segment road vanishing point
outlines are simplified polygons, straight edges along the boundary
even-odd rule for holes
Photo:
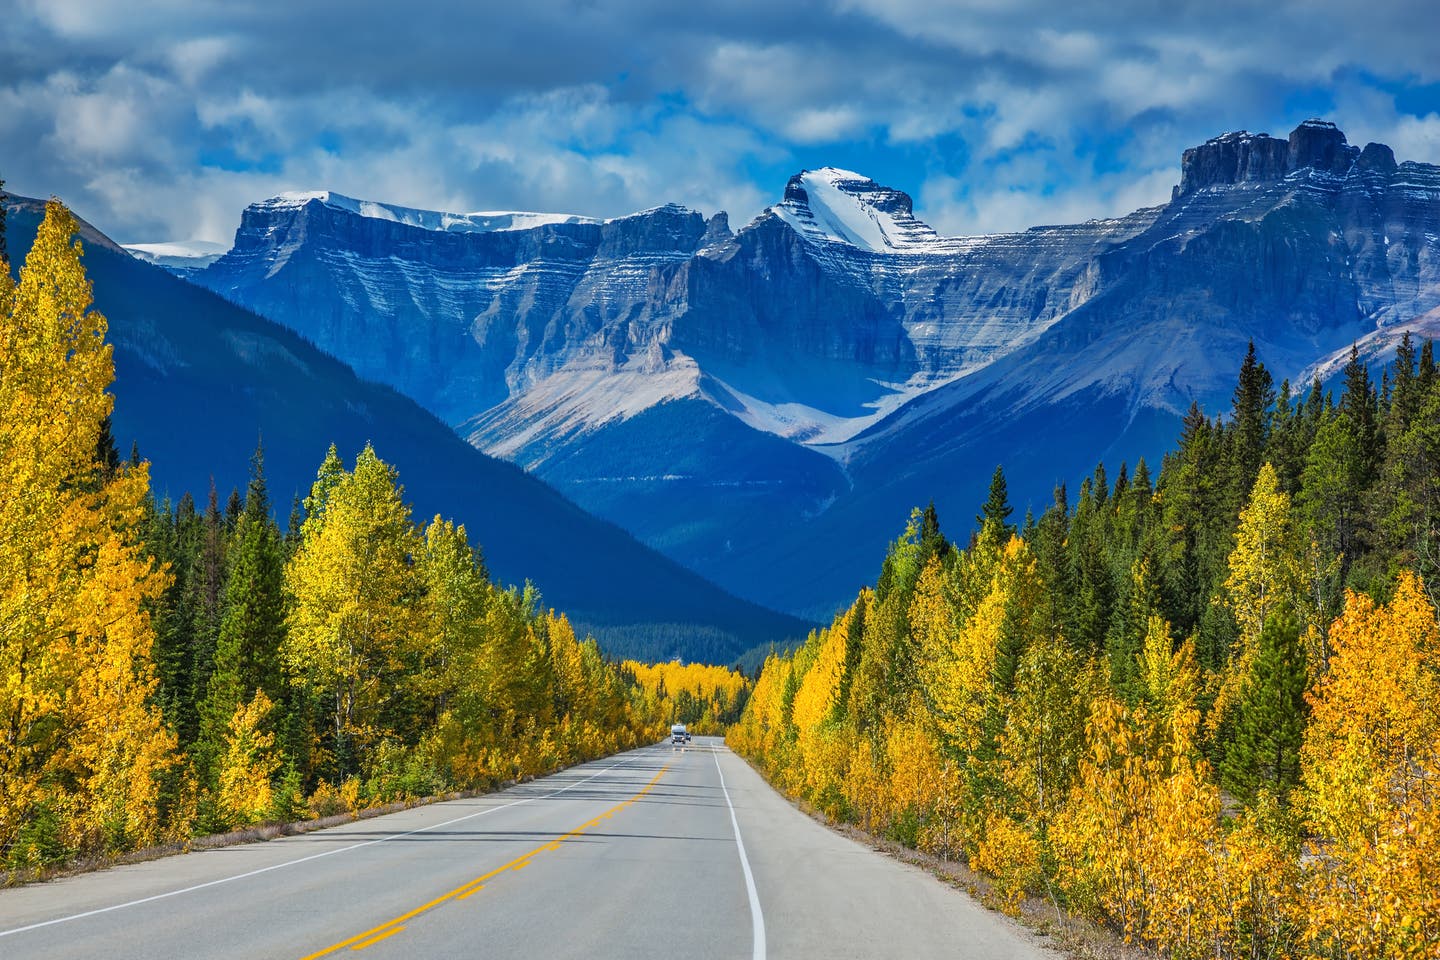
[[[434,804],[286,838],[201,851],[0,891],[0,957],[10,960],[57,958],[172,960],[227,958],[302,960],[363,955],[363,960],[485,958],[725,960],[943,957],[949,960],[1052,960],[1058,956],[1029,932],[926,873],[841,836],[796,809],[718,739],[697,737],[690,745],[644,747],[485,796]]]

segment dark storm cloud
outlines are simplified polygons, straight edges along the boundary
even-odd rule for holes
[[[842,0],[832,3],[734,2],[702,6],[642,0],[460,4],[363,0],[275,3],[42,0],[10,13],[0,38],[0,170],[17,190],[59,193],[124,240],[194,235],[223,238],[245,202],[285,189],[329,188],[403,203],[455,208],[530,207],[612,215],[671,199],[747,217],[775,198],[791,165],[868,145],[879,175],[916,194],[923,212],[947,230],[995,229],[1120,211],[1164,196],[1183,146],[1233,127],[1285,131],[1309,112],[1329,113],[1356,140],[1387,139],[1401,156],[1440,159],[1439,62],[1431,48],[1440,16],[1425,2],[1268,4],[1037,3]]]

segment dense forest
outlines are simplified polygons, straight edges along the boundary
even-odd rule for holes
[[[1099,920],[1174,957],[1435,957],[1440,929],[1440,638],[1435,612],[1440,573],[1440,383],[1432,343],[1417,346],[1407,337],[1377,384],[1353,350],[1337,399],[1319,384],[1276,386],[1252,347],[1242,364],[1229,415],[1213,420],[1194,407],[1155,477],[1143,461],[1110,477],[1102,464],[1073,496],[1061,486],[1048,509],[1017,522],[998,468],[986,503],[959,543],[946,538],[934,510],[917,511],[884,561],[877,584],[793,654],[769,658],[729,743],[759,763],[777,785],[838,817],[988,873],[1004,907],[1016,910],[1027,893]]]
[[[0,720],[0,863],[12,871],[103,855],[245,825],[356,811],[364,806],[504,783],[654,740],[677,715],[722,722],[743,705],[744,678],[723,669],[613,663],[589,639],[579,640],[565,616],[543,608],[536,590],[495,586],[463,527],[437,517],[422,526],[411,515],[396,473],[367,445],[348,468],[332,446],[307,497],[293,505],[284,531],[274,518],[258,448],[245,494],[155,503],[139,451],[122,460],[110,437],[112,362],[104,317],[93,310],[72,215],[53,201],[16,283],[0,249]]]

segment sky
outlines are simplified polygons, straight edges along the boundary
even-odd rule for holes
[[[403,0],[0,0],[0,175],[15,194],[58,197],[120,242],[231,238],[245,204],[285,191],[329,189],[364,199],[456,212],[514,209],[616,216],[668,202],[728,213],[737,228],[782,196],[787,177],[803,168],[840,165],[912,194],[919,216],[949,236],[993,232],[1114,215],[1168,200],[1183,148],[1236,128],[1283,136],[1309,116],[1334,120],[1354,143],[1387,142],[1399,158],[1440,162],[1440,7],[1432,0],[1349,0],[1028,2],[1024,0],[731,0],[691,3],[668,0]]]

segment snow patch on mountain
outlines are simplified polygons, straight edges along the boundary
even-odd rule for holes
[[[285,192],[265,203],[274,208],[299,207],[315,200],[327,206],[369,218],[394,222],[438,232],[497,232],[529,229],[550,224],[571,223],[601,223],[599,219],[571,214],[515,211],[481,211],[469,213],[454,213],[413,208],[353,198],[331,191]]]
[[[525,390],[504,403],[465,423],[462,428],[472,443],[495,456],[513,459],[523,451],[553,450],[566,438],[599,428],[612,421],[628,419],[664,402],[699,396],[700,367],[692,358],[676,353],[662,359],[650,354],[633,356],[617,368],[602,360],[578,359],[528,385]],[[546,458],[542,455],[521,465],[532,470]]]
[[[934,229],[913,217],[911,198],[902,192],[879,184],[860,174],[834,167],[826,167],[816,170],[806,170],[790,179],[783,202],[770,209],[803,236],[815,241],[844,244],[874,253],[914,253],[937,252],[943,242]]]
[[[885,391],[878,399],[862,404],[869,411],[861,416],[845,416],[799,402],[770,402],[741,390],[729,383],[712,376],[709,380],[724,391],[720,404],[744,423],[754,429],[808,445],[818,445],[822,453],[830,453],[823,445],[841,444],[889,416],[911,400],[955,379],[959,375],[938,379],[918,374],[904,384],[873,382]]]
[[[197,271],[205,268],[229,251],[230,244],[200,240],[186,240],[125,245],[124,249],[137,259],[178,272]]]

